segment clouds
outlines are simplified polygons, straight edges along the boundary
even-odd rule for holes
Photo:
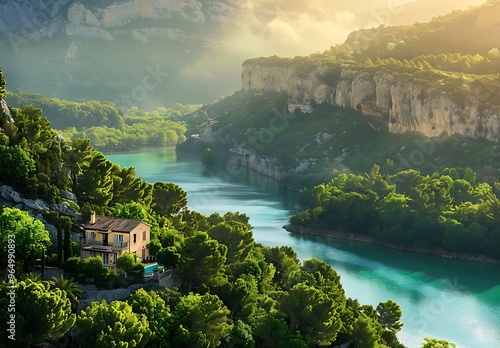
[[[248,44],[253,44],[263,49],[262,54],[295,55],[307,54],[329,48],[331,45],[343,42],[349,33],[358,29],[376,27],[382,24],[391,25],[412,24],[416,21],[430,20],[434,16],[444,14],[454,9],[465,8],[472,4],[478,4],[486,0],[457,0],[440,2],[438,7],[434,4],[434,0],[362,0],[350,1],[332,0],[239,0],[225,0],[226,5],[236,9],[239,14],[249,20],[239,21],[244,32],[235,40],[242,43],[241,50],[248,50]]]

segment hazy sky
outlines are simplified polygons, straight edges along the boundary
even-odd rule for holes
[[[241,2],[251,14],[246,26],[247,32],[233,39],[239,42],[243,50],[255,51],[258,45],[258,51],[265,55],[271,55],[275,54],[292,56],[306,54],[324,50],[335,44],[343,42],[349,33],[357,29],[376,27],[381,24],[390,25],[412,24],[417,21],[422,22],[430,20],[434,16],[445,14],[455,9],[465,9],[472,5],[482,4],[487,0],[354,0],[350,1],[338,0],[248,0]],[[272,14],[268,13],[271,7]]]

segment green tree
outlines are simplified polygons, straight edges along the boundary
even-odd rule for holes
[[[165,248],[162,248],[157,252],[156,257],[158,263],[168,268],[173,267],[173,268],[177,267],[178,264],[181,257],[181,255],[178,251],[177,247],[171,246],[169,246]]]
[[[74,192],[77,192],[78,182],[79,179],[82,174],[82,167],[88,163],[92,150],[89,138],[77,138],[72,141],[69,149],[65,153],[65,161],[66,165],[69,170],[69,174],[71,178],[72,188]]]
[[[255,342],[250,325],[238,319],[234,324],[230,333],[226,336],[223,339],[221,347],[228,348],[255,348]]]
[[[139,260],[138,262],[136,258],[137,255],[129,253],[125,253],[127,254],[122,255],[117,258],[116,267],[126,272],[129,272],[135,270],[140,270],[144,271],[144,267]]]
[[[9,322],[11,313],[8,312],[8,307],[10,296],[8,295],[10,291],[14,291],[16,300],[15,311],[15,342],[9,339],[5,333],[0,335],[3,346],[8,347],[18,346],[25,347],[59,339],[74,325],[76,319],[75,314],[71,314],[71,304],[64,291],[59,289],[51,289],[49,283],[44,281],[38,282],[27,280],[18,282],[12,290],[11,285],[4,282],[0,284],[0,317],[3,324]]]
[[[313,258],[314,259],[304,260],[302,267],[302,271],[300,274],[302,282],[315,287],[321,290],[336,303],[337,311],[340,312],[343,308],[346,300],[344,291],[340,281],[340,277],[334,269],[323,261]]]
[[[378,317],[379,322],[381,323],[384,329],[391,331],[398,332],[403,325],[400,321],[402,314],[402,312],[398,304],[391,300],[387,300],[389,301],[378,303],[376,310]]]
[[[223,244],[228,248],[227,257],[227,262],[232,263],[236,261],[241,261],[247,257],[253,246],[254,242],[252,234],[243,223],[236,221],[231,221],[227,222],[222,222],[210,228],[207,232],[210,237],[216,240],[221,244]]]
[[[465,171],[463,179],[470,183],[472,186],[476,186],[478,184],[477,179],[476,173],[469,167],[467,167]]]
[[[174,334],[173,343],[173,347],[217,347],[221,342],[222,338],[226,336],[231,332],[232,326],[228,317],[230,312],[220,299],[216,296],[208,293],[203,295],[195,294],[190,294],[181,298],[173,313],[174,323],[174,327],[178,328]]]
[[[172,347],[171,344],[170,330],[172,329],[172,316],[169,308],[161,297],[154,291],[147,292],[143,289],[138,289],[135,293],[131,294],[127,300],[127,302],[132,308],[133,312],[139,315],[145,315],[147,318],[151,332],[151,337],[147,344],[148,347],[161,348],[165,348]]]
[[[253,276],[249,275],[243,275],[234,281],[226,282],[222,286],[213,288],[213,293],[219,296],[219,297],[229,309],[231,313],[231,318],[235,320],[240,319],[246,322],[247,318],[251,316],[255,311],[257,302],[259,295],[257,282]]]
[[[408,227],[411,223],[412,213],[409,204],[410,199],[406,196],[402,194],[392,192],[385,196],[380,203],[380,215],[381,219],[386,226],[393,225],[399,225],[404,227]]]
[[[113,181],[113,203],[133,203],[140,204],[148,208],[151,205],[153,186],[140,178],[136,177],[135,167],[122,168],[115,164],[112,171]]]
[[[84,310],[82,310],[77,319],[74,330],[75,338],[74,342],[76,347],[92,347],[99,348],[122,347],[133,348],[144,347],[151,337],[151,333],[146,316],[143,314],[139,315],[133,312],[131,306],[125,302],[117,301],[113,301],[109,304],[103,299],[101,302],[93,302]]]
[[[256,347],[271,348],[303,348],[307,346],[306,342],[302,338],[298,331],[291,332],[286,322],[284,313],[274,310],[268,312],[261,310],[252,323],[254,338],[255,336]]]
[[[183,287],[189,292],[193,287],[202,284],[210,284],[215,281],[222,270],[226,260],[227,247],[223,244],[219,244],[216,240],[210,239],[207,233],[199,232],[193,236],[185,239],[184,244],[178,251],[180,255],[177,268],[181,274],[181,278],[183,282]]]
[[[43,249],[47,250],[51,245],[49,233],[45,228],[42,222],[31,217],[27,212],[14,208],[6,207],[0,210],[0,236],[1,264],[3,268],[7,266],[7,249],[9,236],[14,236],[11,239],[15,240],[15,254],[23,257],[16,257],[16,262],[26,272],[33,269],[37,258],[41,258]]]
[[[4,98],[6,94],[6,88],[5,90],[6,82],[2,71],[0,68],[0,98]]]
[[[113,179],[111,174],[113,165],[103,154],[94,150],[89,161],[82,164],[81,169],[81,173],[77,179],[77,183],[75,189],[75,193],[81,202],[85,202],[99,206],[105,206],[113,199]]]
[[[26,188],[22,186],[27,186],[28,178],[34,174],[36,169],[36,164],[29,153],[19,146],[17,145],[12,147],[8,146],[0,145],[0,179],[1,181],[12,185],[22,192]]]
[[[104,266],[101,256],[95,257],[89,257],[85,259],[80,261],[79,266],[79,273],[83,273],[88,277],[96,277],[103,276],[108,274],[108,269]]]
[[[421,348],[456,348],[455,344],[445,340],[441,340],[430,338],[424,338],[424,342],[422,344]]]
[[[358,317],[353,324],[352,334],[350,343],[352,343],[354,348],[374,348],[378,347],[378,335],[373,320],[365,314],[361,313]]]
[[[327,296],[324,292],[312,286],[309,286],[303,283],[299,283],[287,292],[279,294],[277,300],[281,311],[285,313],[290,331],[300,331],[306,342],[314,344],[327,345],[335,341],[337,335],[342,325],[339,315],[336,311],[336,305],[332,299]]]
[[[159,214],[166,215],[176,214],[187,205],[187,196],[186,192],[177,185],[173,183],[168,183],[156,182],[153,187],[153,196],[152,207],[155,212]]]
[[[79,304],[79,298],[82,296],[83,292],[78,286],[78,282],[75,282],[73,278],[67,279],[60,277],[59,278],[53,277],[49,282],[52,289],[58,289],[63,290],[66,294],[67,298],[71,301],[71,308],[72,312],[76,312],[76,310]]]
[[[153,219],[145,207],[145,206],[137,202],[129,202],[127,203],[118,203],[111,207],[109,213],[112,216],[133,219],[138,220],[152,224],[153,223]]]
[[[299,261],[297,256],[294,250],[286,246],[280,247],[262,247],[261,250],[262,253],[265,257],[266,262],[275,266],[276,272],[274,276],[273,283],[282,286],[288,283],[290,277],[300,271]]]
[[[57,223],[58,235],[59,237],[59,230],[63,230],[61,231],[64,232],[63,248],[63,260],[65,261],[69,258],[73,256],[72,252],[71,243],[71,231],[73,224],[73,223],[72,219],[66,216],[63,216],[58,219]],[[59,240],[58,238],[58,242],[59,244]]]
[[[218,166],[219,159],[215,152],[210,148],[206,148],[201,154],[201,161],[204,166],[209,169],[214,168],[217,164]]]

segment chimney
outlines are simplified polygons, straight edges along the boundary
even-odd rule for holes
[[[91,211],[90,214],[90,224],[95,224],[96,222],[96,215],[95,211]]]

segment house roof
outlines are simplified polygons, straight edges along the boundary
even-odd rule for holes
[[[96,230],[102,232],[120,232],[129,233],[141,224],[148,226],[149,225],[141,221],[132,219],[111,217],[103,216],[96,216],[96,220],[94,224],[89,223],[85,225],[85,229],[92,230]]]

